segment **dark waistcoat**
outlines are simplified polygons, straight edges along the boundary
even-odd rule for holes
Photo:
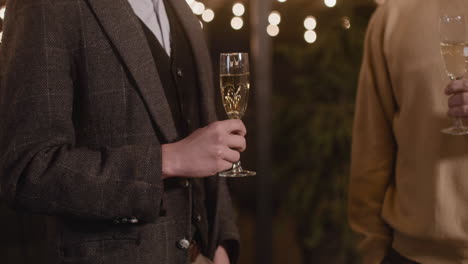
[[[199,89],[194,58],[189,41],[170,3],[166,2],[165,4],[171,28],[171,56],[168,55],[160,43],[151,31],[141,22],[146,37],[158,71],[159,77],[163,86],[179,135],[179,140],[187,136],[196,129],[200,127]],[[186,184],[191,187],[187,189],[188,201],[186,196],[172,190],[174,186],[180,186],[180,179],[170,179],[165,181],[165,186],[167,190],[167,197],[163,201],[163,206],[165,213],[174,214],[179,214],[188,213],[195,229],[191,231],[201,245],[203,249],[206,248],[208,237],[208,228],[203,181],[202,179],[190,180],[187,179],[182,181],[182,185]],[[190,212],[174,212],[171,208],[184,208],[178,203],[187,203],[191,204]]]

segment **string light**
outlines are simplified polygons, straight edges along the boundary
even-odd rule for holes
[[[281,16],[279,12],[275,11],[271,12],[268,18],[269,23],[273,25],[279,25],[281,21]]]
[[[5,7],[1,7],[3,8],[0,8],[0,18],[3,20],[4,19],[5,11],[6,10]]]
[[[207,9],[202,13],[202,17],[203,21],[207,22],[207,23],[211,22],[214,18],[215,15],[213,10],[209,9]]]
[[[267,26],[267,34],[272,37],[274,37],[278,35],[279,33],[279,27],[276,25],[271,24]]]
[[[231,21],[231,27],[236,30],[238,30],[242,28],[244,23],[242,18],[240,17],[233,17]]]
[[[328,7],[330,7],[330,8],[335,6],[337,2],[337,0],[324,0],[325,5]]]
[[[351,25],[351,23],[349,17],[346,16],[342,18],[342,24],[345,29],[350,29]]]
[[[193,4],[194,4],[195,0],[186,0],[186,2],[191,8]]]
[[[315,17],[311,16],[308,16],[304,21],[304,27],[308,30],[313,30],[315,29],[317,25],[317,21],[316,21]]]
[[[306,42],[311,44],[315,42],[317,39],[317,35],[315,31],[311,30],[307,30],[304,35],[304,38]]]
[[[278,0],[278,2],[282,3],[286,2],[286,0]]]
[[[203,3],[199,2],[195,2],[192,9],[193,13],[197,15],[201,15],[205,10],[205,5]]]
[[[234,15],[239,17],[243,15],[245,12],[245,6],[241,3],[235,3],[233,6],[232,11]]]

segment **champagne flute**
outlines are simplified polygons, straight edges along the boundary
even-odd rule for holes
[[[249,61],[247,53],[221,53],[220,58],[220,85],[222,101],[225,110],[229,119],[241,119],[245,112],[247,107],[250,87],[249,74]],[[219,176],[224,177],[238,177],[253,176],[257,174],[251,171],[243,170],[240,161],[234,163],[232,169],[230,170],[219,173]]]
[[[442,15],[439,20],[440,32],[440,47],[442,56],[444,60],[445,67],[448,77],[452,80],[461,80],[466,72],[466,62],[467,44],[465,36],[466,25],[465,24],[466,19],[464,15]],[[464,126],[461,118],[455,118],[453,126],[442,130],[443,133],[454,135],[464,135],[468,134],[468,128]]]

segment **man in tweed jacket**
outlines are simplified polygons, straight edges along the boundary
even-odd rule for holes
[[[236,262],[238,252],[238,232],[234,223],[231,203],[225,182],[218,177],[209,177],[231,167],[245,148],[245,127],[240,120],[215,121],[213,76],[208,51],[198,22],[184,0],[165,0],[174,29],[175,54],[185,54],[170,59],[172,64],[193,65],[193,69],[174,69],[177,74],[162,74],[161,61],[147,31],[126,0],[8,0],[5,27],[1,49],[0,125],[0,172],[2,199],[15,209],[4,214],[10,217],[1,220],[0,238],[9,246],[0,250],[0,263],[137,264],[187,264],[203,255],[220,264]],[[182,97],[169,99],[169,84],[183,92],[196,95],[197,129],[180,129],[179,117],[194,116],[193,112],[181,111],[174,116],[174,100],[181,104],[190,99]],[[183,80],[191,76],[196,81],[187,85]]]

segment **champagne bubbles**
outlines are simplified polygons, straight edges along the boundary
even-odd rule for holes
[[[242,18],[240,17],[233,17],[231,20],[231,27],[236,30],[240,30],[243,26],[244,22]]]

